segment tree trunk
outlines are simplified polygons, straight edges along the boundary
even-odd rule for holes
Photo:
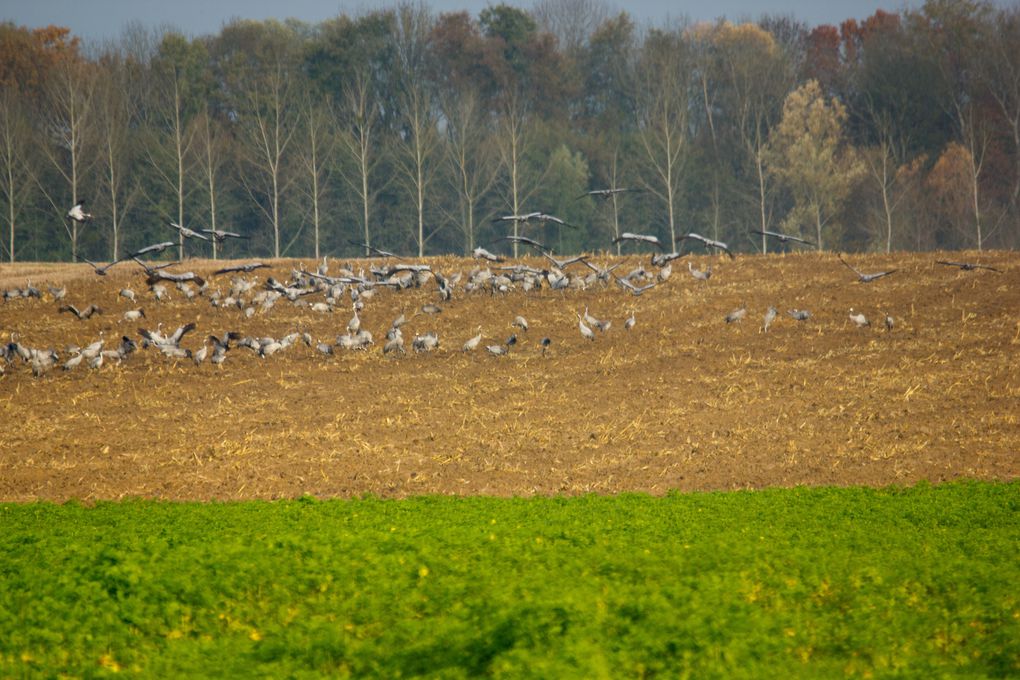
[[[516,131],[511,142],[511,157],[512,161],[511,168],[512,213],[515,216],[519,215],[518,176],[518,153]],[[519,228],[520,224],[519,220],[513,219],[513,233],[515,240],[512,245],[514,259],[518,257],[518,243],[516,239],[519,235]]]
[[[817,204],[814,208],[816,227],[817,248],[820,253],[823,249],[822,228],[821,211]]]
[[[110,193],[111,207],[111,221],[112,233],[111,262],[115,262],[118,258],[119,246],[119,219],[117,199],[117,180],[115,166],[115,156],[112,138],[108,133],[107,138],[107,149],[108,177]]]
[[[185,227],[184,220],[184,144],[181,115],[181,101],[178,82],[175,73],[174,86],[174,95],[175,109],[174,113],[175,123],[174,129],[177,166],[177,199],[178,205],[177,224]],[[179,232],[179,260],[184,261],[184,244],[185,238],[182,232]]]
[[[7,168],[7,191],[9,194],[8,208],[9,232],[9,260],[12,265],[15,261],[15,224],[16,220],[15,203],[15,190],[14,192],[15,181],[13,173],[13,163],[8,161]],[[13,154],[8,153],[9,159],[13,158]]]
[[[369,219],[370,215],[368,187],[369,182],[367,160],[367,146],[363,140],[361,143],[361,157],[360,161],[362,185],[363,222],[365,249],[365,253],[366,257],[370,256],[370,236]]]
[[[883,152],[882,167],[882,194],[884,213],[885,211],[887,233],[886,244],[886,254],[891,253],[891,243],[893,226],[892,223],[892,209],[889,201],[888,170],[888,156]]]
[[[10,229],[9,238],[9,260],[11,264],[15,263],[15,204],[13,198],[11,199],[8,206],[9,216],[9,225]],[[13,177],[9,174],[9,180],[13,183]]]
[[[620,234],[618,215],[618,210],[617,193],[614,191],[611,195],[613,214],[614,240],[619,238]],[[611,189],[618,189],[618,151],[614,151],[612,163]],[[621,255],[621,249],[622,243],[618,240],[615,244],[617,257]]]
[[[424,180],[422,169],[423,160],[419,154],[416,172],[417,185],[416,189],[417,201],[418,231],[418,258],[424,257],[424,231],[423,227],[424,219],[424,188],[423,184]]]
[[[664,119],[664,129],[666,132],[666,150],[667,154],[666,167],[666,181],[668,217],[670,231],[671,245],[671,252],[676,252],[677,248],[676,243],[675,217],[674,210],[673,166],[673,154],[672,135],[669,126],[669,121]]]
[[[217,231],[216,220],[215,177],[213,170],[211,154],[211,150],[207,145],[207,160],[208,164],[207,169],[207,178],[210,201],[210,230]],[[212,240],[212,256],[215,261],[218,257],[218,242],[214,234]]]
[[[314,234],[314,245],[315,259],[318,261],[320,257],[320,222],[319,211],[318,188],[318,177],[313,172],[313,212]]]
[[[319,199],[317,153],[316,144],[313,140],[311,152],[311,161],[313,216],[314,242],[314,255],[317,262],[320,256],[320,238]]]
[[[766,194],[765,179],[764,162],[763,158],[765,150],[759,147],[755,155],[756,167],[758,179],[759,197],[759,203],[762,237],[762,253],[767,255],[767,237],[764,233],[768,227],[766,207]]]
[[[278,175],[274,166],[272,181],[273,190],[272,195],[272,220],[274,235],[274,258],[280,258],[280,238],[279,215],[279,198]]]
[[[619,227],[618,214],[617,193],[612,193],[611,198],[613,207],[614,229],[614,240],[619,238],[620,232]],[[616,253],[618,257],[621,253],[621,247],[622,243],[618,240],[616,242]]]

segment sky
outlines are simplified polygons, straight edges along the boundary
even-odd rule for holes
[[[395,2],[340,2],[335,0],[173,0],[0,0],[0,20],[34,28],[51,24],[69,27],[73,33],[87,41],[115,40],[129,22],[137,21],[148,27],[170,26],[192,36],[217,33],[224,23],[236,18],[261,20],[271,18],[284,19],[292,17],[311,23],[316,23],[345,11],[355,14],[364,9],[393,6]],[[695,21],[712,20],[723,16],[730,19],[755,18],[762,14],[790,14],[812,26],[823,23],[838,23],[847,18],[863,19],[881,8],[891,12],[905,7],[903,0],[884,2],[872,0],[703,0],[675,0],[668,2],[649,0],[608,0],[611,6],[626,9],[637,21],[657,23],[669,18],[686,17]],[[427,0],[426,4],[437,12],[466,10],[475,16],[488,5],[500,3],[489,0]],[[508,4],[528,8],[534,4],[533,0],[509,0]]]

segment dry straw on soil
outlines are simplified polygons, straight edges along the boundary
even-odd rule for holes
[[[123,498],[223,499],[444,493],[509,495],[739,488],[804,484],[884,484],[959,478],[1010,479],[1020,476],[1020,272],[1007,253],[984,253],[980,259],[1006,272],[963,272],[934,265],[937,253],[853,257],[863,270],[899,267],[899,273],[868,285],[857,283],[832,254],[692,259],[697,267],[714,264],[710,282],[690,279],[681,259],[671,280],[635,298],[615,286],[578,291],[458,295],[437,315],[410,316],[425,303],[438,301],[434,286],[378,294],[362,312],[362,322],[379,340],[399,312],[409,316],[404,336],[435,330],[442,346],[431,354],[384,357],[379,347],[324,357],[301,344],[265,360],[244,349],[232,350],[222,368],[166,359],[150,348],[120,365],[33,377],[26,366],[12,365],[0,382],[0,500]],[[26,346],[61,348],[93,341],[103,329],[110,345],[138,328],[195,321],[199,329],[182,343],[193,350],[207,334],[236,329],[259,337],[306,329],[318,340],[331,341],[347,326],[349,308],[323,315],[280,301],[270,313],[245,320],[237,310],[213,309],[205,299],[154,302],[133,266],[118,266],[102,279],[84,265],[0,266],[0,286],[62,282],[72,304],[98,303],[105,312],[84,322],[57,312],[52,299],[0,302],[0,342],[15,332]],[[459,352],[480,323],[489,345],[517,331],[520,341],[505,358]],[[587,307],[594,316],[613,320],[612,328],[591,343],[579,336],[575,314]],[[471,269],[473,262],[442,257],[429,262],[443,272]],[[847,319],[850,306],[875,319],[873,327],[858,329]],[[121,321],[122,312],[141,304],[150,318],[141,324]],[[781,313],[768,334],[760,332],[761,317],[770,304]],[[743,304],[749,311],[744,321],[726,325],[724,315]],[[798,323],[784,313],[793,307],[812,310],[810,320]],[[127,284],[138,290],[141,303],[130,303],[116,295]],[[518,313],[531,323],[526,334],[509,326]],[[271,274],[285,280],[294,261],[284,261]],[[192,261],[185,268],[207,274],[214,264]],[[626,332],[622,321],[634,309],[638,325]],[[887,312],[897,319],[891,334],[880,323]],[[553,341],[544,357],[538,343],[546,335]],[[978,258],[978,253],[953,253],[953,259]],[[639,262],[631,255],[618,272]]]

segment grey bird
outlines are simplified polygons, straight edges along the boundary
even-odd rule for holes
[[[899,269],[895,269],[873,273],[862,273],[844,260],[841,254],[836,255],[843,264],[857,275],[859,282],[864,283],[869,283],[881,278],[895,273]]]
[[[781,243],[794,242],[810,246],[816,245],[815,243],[797,236],[766,230],[749,230],[749,233],[760,235],[776,239]]]
[[[176,230],[186,238],[194,238],[206,241],[211,240],[207,237],[186,227],[184,227],[172,221],[169,221],[168,226]]]
[[[849,319],[854,322],[857,327],[861,327],[870,326],[870,322],[867,318],[863,313],[855,313],[853,308],[850,308],[849,315]]]
[[[695,279],[703,281],[708,281],[711,276],[712,272],[711,264],[707,265],[704,270],[699,270],[693,267],[692,263],[689,262],[688,265],[690,273]]]
[[[429,332],[422,335],[416,335],[412,341],[412,346],[415,352],[428,352],[438,347],[440,343],[438,336],[435,332]]]
[[[85,358],[83,354],[79,352],[70,358],[62,365],[62,370],[67,371],[72,370],[82,363],[83,359]]]
[[[496,255],[479,246],[474,249],[473,253],[473,257],[477,259],[483,259],[494,262],[501,262],[506,261],[504,257]]]
[[[629,232],[625,232],[613,239],[612,243],[617,244],[625,242],[646,243],[654,246],[662,250],[666,250],[658,237],[651,235],[638,234]]]
[[[767,310],[764,318],[763,327],[763,331],[767,333],[771,324],[773,323],[777,316],[777,310],[774,306],[770,306]]]
[[[404,341],[403,336],[399,327],[392,327],[387,334],[387,340],[384,344],[382,350],[384,355],[388,354],[392,352],[397,352],[401,354],[405,354]]]
[[[503,242],[509,242],[524,245],[532,248],[542,253],[550,252],[549,248],[543,244],[533,239],[523,236],[508,235],[497,239],[492,243]]]
[[[102,310],[94,304],[91,304],[83,310],[80,310],[73,305],[66,305],[58,308],[58,312],[62,312],[69,311],[80,320],[86,320],[95,314],[101,314]]]
[[[495,356],[505,356],[508,352],[508,347],[504,345],[490,345],[485,348],[489,353]]]
[[[474,351],[479,345],[481,341],[482,337],[481,331],[479,326],[479,332],[474,336],[470,338],[463,344],[462,349],[463,352],[467,352]]]
[[[699,234],[692,232],[680,237],[684,240],[690,239],[695,240],[701,243],[707,248],[721,250],[725,252],[731,259],[735,259],[734,255],[730,250],[726,243],[716,240],[710,239]]]
[[[742,306],[726,315],[724,320],[727,324],[737,322],[743,319],[746,315],[746,307]]]
[[[571,264],[582,263],[587,259],[588,255],[580,255],[571,257],[561,260],[555,258],[548,253],[542,253],[557,269],[562,270]]]
[[[600,198],[607,199],[617,194],[629,192],[642,192],[643,190],[639,188],[625,187],[618,188],[612,188],[591,190],[574,199],[578,200],[587,196],[595,198]]]
[[[254,262],[241,265],[230,266],[213,271],[212,276],[217,276],[229,273],[250,273],[250,272],[260,268],[267,268],[270,266],[260,262]]]
[[[798,321],[804,321],[810,318],[810,312],[807,310],[792,309],[788,311],[788,315],[794,319]]]
[[[353,317],[348,321],[347,328],[348,332],[352,335],[356,335],[360,331],[361,327],[361,322],[357,312],[357,308],[355,306]]]
[[[579,325],[579,329],[582,337],[590,341],[594,341],[596,336],[592,329],[585,324],[580,314],[577,314]]]
[[[997,273],[1001,273],[1000,270],[990,266],[972,263],[962,262],[958,262],[938,260],[936,263],[941,265],[957,267],[963,271],[973,271],[977,269],[986,269]]]
[[[67,212],[66,217],[78,223],[82,223],[93,218],[92,214],[84,212],[84,200],[78,202]]]
[[[238,233],[221,230],[211,229],[201,229],[202,232],[211,236],[217,243],[221,244],[229,238],[242,239],[250,239],[250,237]]]
[[[585,307],[583,319],[586,323],[602,332],[607,332],[611,325],[611,320],[601,320],[589,314],[588,308]]]
[[[635,296],[639,296],[648,290],[654,288],[658,283],[654,281],[648,284],[641,286],[637,286],[625,278],[616,277],[616,280],[619,285],[628,290]]]

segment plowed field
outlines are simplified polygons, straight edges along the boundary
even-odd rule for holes
[[[231,349],[222,367],[166,358],[151,348],[97,369],[53,370],[38,378],[18,359],[0,380],[0,501],[116,499],[129,496],[206,500],[320,496],[455,494],[519,495],[749,488],[798,485],[903,484],[959,478],[1012,479],[1020,475],[1020,271],[1013,253],[866,255],[849,258],[861,271],[900,270],[891,276],[863,285],[829,253],[725,259],[701,256],[676,261],[671,279],[637,297],[615,285],[580,290],[466,294],[462,284],[440,314],[413,314],[425,303],[439,303],[435,283],[402,291],[380,290],[360,316],[377,341],[369,351],[342,351],[327,357],[300,343],[265,359],[246,348]],[[246,319],[237,308],[215,308],[203,297],[187,300],[171,286],[171,301],[155,302],[135,265],[124,264],[97,278],[87,265],[0,265],[0,286],[66,284],[71,305],[99,304],[104,313],[80,322],[49,297],[0,302],[0,341],[56,349],[65,360],[67,345],[86,345],[104,334],[110,350],[124,333],[140,341],[137,328],[197,323],[181,344],[194,351],[209,334],[233,330],[257,337],[307,330],[317,341],[332,342],[352,317],[348,298],[334,313],[317,313],[281,299],[272,310]],[[405,356],[382,355],[385,331],[399,313],[407,314]],[[582,339],[575,314],[585,309],[613,325],[592,342]],[[413,335],[435,330],[442,345],[430,354],[410,352]],[[936,259],[980,261],[1003,270],[966,272],[933,264]],[[438,257],[427,262],[446,274],[479,266],[475,261]],[[251,275],[286,280],[297,261],[280,261]],[[483,350],[516,331],[520,341],[502,358]],[[685,260],[715,268],[707,283],[690,278]],[[206,274],[224,263],[190,261],[174,269]],[[486,337],[479,352],[459,351],[480,325]],[[761,332],[762,316],[770,304],[781,312],[769,333]],[[874,323],[860,329],[847,318],[851,306]],[[812,318],[799,323],[785,314],[790,308],[810,309]],[[123,311],[142,306],[148,318],[123,322]],[[744,304],[745,319],[728,325],[722,317]],[[531,323],[527,333],[509,326],[518,313]],[[139,293],[136,304],[117,296],[125,285]],[[648,260],[626,256],[618,274]],[[638,323],[628,332],[622,324],[632,309]],[[210,286],[226,291],[230,277],[219,277]],[[891,332],[881,322],[887,313],[896,319]],[[538,341],[552,339],[545,355]]]

